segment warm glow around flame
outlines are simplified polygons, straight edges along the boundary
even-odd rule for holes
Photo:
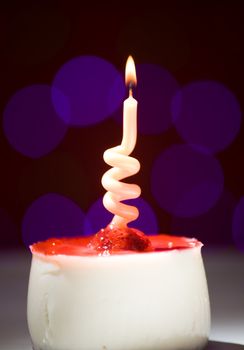
[[[125,74],[125,79],[126,85],[136,85],[137,83],[136,73],[135,64],[133,59],[132,56],[129,56],[126,63]]]

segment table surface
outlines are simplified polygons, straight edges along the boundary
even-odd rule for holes
[[[212,324],[210,337],[211,341],[206,350],[240,350],[244,348],[244,255],[231,248],[214,249],[203,248],[203,256],[207,277],[210,297]],[[26,307],[28,280],[31,260],[31,255],[27,252],[14,252],[0,253],[0,321],[0,349],[7,350],[31,350],[31,345],[27,327],[26,316]],[[229,343],[241,344],[241,346],[235,346]]]

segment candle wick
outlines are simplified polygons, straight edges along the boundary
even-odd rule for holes
[[[129,89],[129,96],[133,96],[133,89],[135,86],[134,82],[132,81],[130,81],[128,85]]]

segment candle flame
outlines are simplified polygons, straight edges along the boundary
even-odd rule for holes
[[[132,56],[129,56],[126,63],[125,74],[125,79],[126,85],[131,86],[135,86],[137,84],[137,80],[136,73],[135,64],[133,59]]]

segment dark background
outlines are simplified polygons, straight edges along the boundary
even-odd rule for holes
[[[241,54],[243,43],[244,6],[242,1],[217,1],[207,2],[163,1],[160,6],[153,6],[150,2],[147,6],[117,2],[111,5],[66,1],[38,1],[28,2],[13,1],[0,4],[0,40],[1,44],[0,63],[1,70],[0,99],[0,112],[1,118],[7,102],[16,91],[31,84],[50,84],[55,74],[62,64],[74,57],[82,55],[95,55],[108,60],[123,72],[125,63],[129,54],[133,55],[137,63],[145,63],[160,64],[171,72],[181,85],[196,80],[215,80],[226,85],[234,94],[239,101],[242,111],[244,102],[243,75],[243,58]],[[0,247],[23,247],[21,232],[21,227],[23,216],[32,201],[47,192],[56,192],[67,196],[75,201],[85,212],[104,191],[100,183],[100,178],[107,168],[102,159],[102,154],[104,150],[120,142],[121,130],[115,120],[111,118],[99,124],[84,128],[70,128],[63,140],[56,149],[46,156],[36,159],[26,157],[15,151],[8,142],[0,124],[0,208],[8,213],[14,228],[0,234]],[[161,150],[173,143],[181,142],[180,137],[172,127],[165,133],[158,135],[139,135],[135,155],[143,164],[143,170],[133,179],[143,188],[143,196],[152,206],[157,216],[161,232],[169,232],[171,228],[171,216],[160,208],[151,193],[150,176],[152,162]],[[223,168],[225,177],[225,188],[237,202],[244,193],[244,174],[243,159],[244,147],[242,126],[240,132],[229,147],[217,155]],[[231,221],[222,221],[220,216],[215,232],[206,232],[199,237],[206,242],[212,244],[232,244]],[[69,167],[69,157],[75,156],[78,160],[78,167],[84,168],[86,186],[82,186],[78,171]],[[61,151],[68,156],[56,165],[55,158]],[[36,169],[41,167],[46,175],[35,177]],[[223,209],[222,214],[223,218],[231,214],[227,209]]]

